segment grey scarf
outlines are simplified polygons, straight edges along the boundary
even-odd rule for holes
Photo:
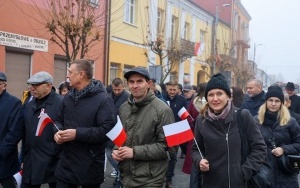
[[[232,105],[231,104],[231,100],[228,100],[226,107],[224,108],[221,114],[217,115],[214,113],[213,112],[211,108],[208,108],[207,114],[208,116],[209,117],[214,120],[225,119],[229,113],[231,109]]]

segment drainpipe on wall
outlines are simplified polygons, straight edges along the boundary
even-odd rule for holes
[[[105,39],[104,46],[105,50],[104,57],[104,67],[103,65],[104,71],[104,81],[103,81],[106,86],[108,86],[110,84],[109,81],[109,61],[110,43],[110,30],[111,12],[111,1],[107,1],[107,4],[106,9],[107,15],[105,23],[106,28],[105,31]]]

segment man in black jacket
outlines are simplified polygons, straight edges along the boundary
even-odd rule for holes
[[[286,85],[285,89],[289,96],[289,98],[291,102],[289,109],[294,112],[298,114],[300,114],[300,96],[296,95],[295,90],[295,86],[293,82],[288,82]]]
[[[181,121],[181,120],[178,114],[182,107],[185,107],[187,110],[187,101],[183,96],[178,94],[178,83],[175,81],[171,81],[167,83],[166,82],[166,87],[167,93],[163,96],[165,100],[166,100],[173,112],[175,118],[175,122],[177,122]],[[172,179],[174,175],[175,168],[177,161],[177,151],[178,147],[175,147],[176,151],[170,153],[170,159],[166,176],[166,188],[173,188]],[[187,143],[184,143],[180,145],[180,146],[183,153],[185,156],[187,149]]]
[[[11,188],[15,186],[13,175],[20,169],[20,164],[18,160],[18,153],[17,144],[10,144],[12,138],[11,134],[15,126],[16,127],[21,126],[22,120],[22,106],[21,101],[14,96],[10,95],[6,90],[7,83],[7,79],[6,75],[2,72],[0,72],[0,185],[5,188],[10,187]]]
[[[73,87],[64,98],[61,110],[61,116],[57,124],[61,130],[56,133],[54,137],[57,143],[61,144],[62,152],[55,173],[57,180],[57,187],[63,188],[66,187],[74,187],[78,186],[93,188],[99,188],[100,184],[104,181],[104,172],[105,150],[107,139],[106,134],[113,128],[116,122],[116,117],[114,111],[114,106],[112,98],[110,97],[102,83],[97,80],[93,80],[93,66],[91,62],[84,59],[74,60],[69,67],[67,78],[69,78],[71,87]]]
[[[119,109],[122,104],[127,101],[128,98],[130,94],[125,89],[123,81],[119,78],[115,78],[112,82],[111,86],[112,88],[111,96],[114,101],[114,107],[116,116],[117,115],[119,115]],[[116,177],[118,172],[118,163],[111,157],[112,151],[115,145],[114,144],[111,140],[108,140],[107,143],[106,150],[106,154],[108,159],[112,166],[113,166],[114,170],[111,174],[111,177]]]
[[[244,98],[243,102],[241,106],[242,109],[246,109],[250,111],[250,112],[253,117],[257,115],[260,107],[265,101],[265,93],[263,90],[263,85],[261,81],[257,79],[252,79],[247,82],[247,93]]]

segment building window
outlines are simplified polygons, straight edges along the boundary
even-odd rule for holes
[[[125,0],[124,13],[124,21],[128,23],[133,24],[134,22],[134,9],[135,3],[134,5],[134,0]]]
[[[171,36],[173,40],[175,40],[177,35],[176,28],[177,30],[177,22],[178,24],[177,18],[173,16],[172,18],[171,29]]]
[[[119,64],[115,63],[111,63],[110,68],[110,83],[112,83],[113,79],[117,78],[118,76],[118,74]]]
[[[169,75],[170,79],[170,81],[177,81],[177,77],[175,72],[171,72]]]
[[[99,5],[99,0],[89,0],[90,5],[94,7],[98,7]]]
[[[184,34],[183,38],[186,40],[189,40],[190,38],[190,24],[186,22],[185,21],[184,28]]]
[[[157,33],[160,34],[161,34],[161,30],[162,26],[161,23],[162,25],[162,11],[160,10],[158,10],[157,21]]]
[[[131,65],[124,65],[124,73],[123,71],[124,74],[130,70],[131,69],[135,67]]]
[[[200,30],[200,43],[204,43],[205,41],[205,31],[204,30]]]

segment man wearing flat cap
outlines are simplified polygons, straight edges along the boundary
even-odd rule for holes
[[[287,93],[289,96],[290,101],[291,103],[289,109],[294,112],[300,114],[300,96],[296,95],[295,90],[296,89],[295,86],[293,82],[288,82],[286,85],[285,89]]]
[[[7,79],[6,75],[2,72],[0,72],[0,185],[5,188],[8,187],[15,187],[13,175],[20,170],[20,164],[18,158],[18,151],[17,144],[10,144],[12,140],[12,133],[15,127],[22,126],[23,121],[22,116],[22,105],[20,100],[10,94],[6,91]]]
[[[42,71],[31,76],[27,82],[30,92],[33,96],[33,98],[25,107],[24,121],[25,129],[25,133],[23,141],[23,148],[22,152],[23,156],[22,188],[38,187],[42,184],[48,183],[51,188],[56,187],[56,181],[54,174],[58,161],[58,155],[59,151],[58,146],[55,142],[54,137],[54,133],[56,129],[53,122],[48,123],[40,136],[35,136],[38,125],[39,118],[42,113],[46,113],[53,121],[57,120],[59,114],[59,110],[62,103],[62,96],[56,93],[56,89],[52,86],[53,82],[53,77],[48,72]]]
[[[136,67],[125,73],[124,77],[126,78],[131,94],[127,102],[123,103],[120,109],[120,119],[127,135],[126,141],[124,145],[116,150],[114,150],[112,156],[115,160],[119,161],[119,165],[121,174],[121,180],[124,187],[162,187],[167,169],[168,163],[168,150],[162,126],[174,123],[174,117],[171,109],[161,100],[156,97],[150,90],[150,77],[147,69],[140,67]]]

